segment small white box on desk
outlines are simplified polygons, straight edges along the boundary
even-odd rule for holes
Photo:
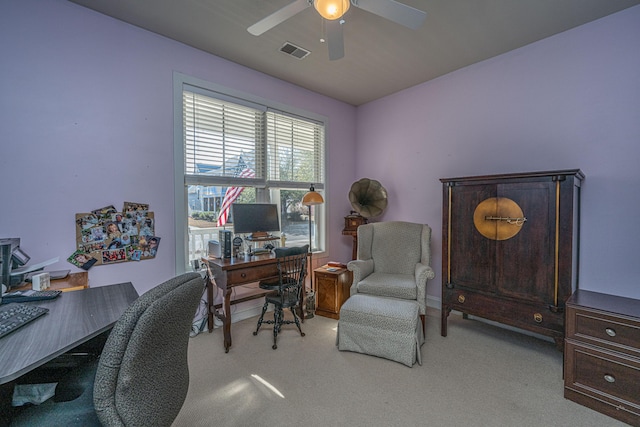
[[[50,286],[50,274],[45,272],[46,273],[42,273],[32,276],[32,289],[35,290],[39,291],[48,289]]]

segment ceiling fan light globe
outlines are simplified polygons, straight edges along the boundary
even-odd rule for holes
[[[314,5],[315,8],[322,17],[328,20],[335,20],[340,18],[349,10],[350,6],[350,0],[315,0]]]

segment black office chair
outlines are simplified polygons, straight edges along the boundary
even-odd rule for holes
[[[89,364],[75,374],[86,389],[77,399],[66,402],[56,402],[52,399],[23,411],[12,421],[12,426],[58,425],[71,426],[170,426],[181,409],[188,390],[189,374],[187,359],[187,350],[192,321],[203,292],[203,278],[197,273],[186,273],[165,282],[143,294],[129,307],[113,327],[97,363]]]
[[[295,309],[300,305],[302,293],[304,289],[304,282],[306,274],[307,256],[308,245],[306,248],[303,253],[298,248],[296,255],[284,256],[278,258],[278,281],[277,286],[273,292],[265,296],[265,303],[263,306],[262,312],[257,324],[257,328],[253,335],[256,336],[260,328],[263,323],[274,325],[273,330],[273,343],[272,348],[277,350],[277,337],[283,324],[291,324],[295,323],[302,337],[306,334],[301,330],[300,321]],[[269,304],[274,304],[274,320],[264,320],[265,313]],[[284,309],[289,308],[293,316],[293,320],[284,320]]]

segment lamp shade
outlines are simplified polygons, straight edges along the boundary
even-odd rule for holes
[[[314,0],[313,4],[315,8],[322,17],[328,20],[335,20],[340,18],[347,12],[350,7],[350,0]]]
[[[324,200],[322,196],[318,193],[317,193],[312,185],[309,192],[308,192],[303,196],[302,203],[305,206],[309,206],[323,204]]]

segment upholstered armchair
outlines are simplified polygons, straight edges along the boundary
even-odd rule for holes
[[[348,263],[348,269],[353,272],[353,280],[349,295],[360,293],[409,300],[414,300],[418,302],[420,317],[424,332],[426,309],[426,285],[428,280],[434,278],[435,274],[431,266],[431,254],[430,249],[431,229],[428,225],[399,221],[389,221],[362,225],[358,227],[358,236],[357,259]]]

